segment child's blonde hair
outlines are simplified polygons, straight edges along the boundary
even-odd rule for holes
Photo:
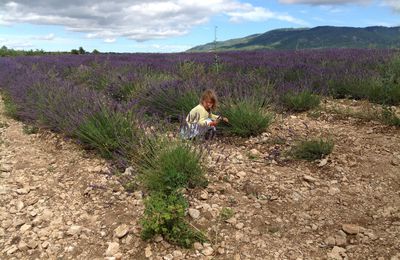
[[[206,89],[202,94],[200,100],[200,104],[201,104],[206,100],[211,100],[213,103],[213,105],[211,109],[215,110],[218,104],[218,100],[217,97],[216,92],[210,89]]]

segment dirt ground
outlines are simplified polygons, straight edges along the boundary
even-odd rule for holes
[[[141,240],[139,220],[143,212],[143,200],[141,191],[130,193],[126,192],[106,161],[56,134],[41,131],[37,134],[28,134],[23,129],[23,124],[5,116],[0,102],[0,259],[236,259],[400,259],[400,129],[383,125],[377,122],[366,122],[351,118],[345,118],[323,112],[313,114],[279,115],[268,131],[256,138],[245,139],[219,139],[210,144],[210,153],[207,157],[209,186],[205,189],[187,191],[191,209],[198,213],[188,217],[192,224],[206,232],[210,242],[203,244],[196,243],[193,249],[187,250],[169,244],[160,237],[148,242]],[[290,160],[285,153],[296,140],[318,136],[330,138],[335,142],[334,152],[324,160],[312,162]],[[340,106],[361,107],[357,102],[343,101]]]

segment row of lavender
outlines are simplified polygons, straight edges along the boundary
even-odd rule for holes
[[[143,110],[153,115],[176,117],[188,111],[197,101],[200,92],[207,88],[214,88],[223,100],[238,100],[249,99],[256,100],[261,107],[271,105],[278,107],[283,96],[289,92],[298,93],[304,91],[337,97],[365,98],[375,102],[398,106],[400,102],[400,83],[396,82],[400,77],[400,63],[394,59],[399,53],[393,50],[315,50],[310,51],[242,52],[230,52],[218,54],[218,58],[213,53],[179,54],[137,54],[49,56],[6,58],[0,59],[0,89],[6,92],[12,101],[16,115],[24,120],[41,124],[54,130],[73,135],[88,115],[93,115],[106,108],[118,113],[136,110]]]

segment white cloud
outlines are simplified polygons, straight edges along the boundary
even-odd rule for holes
[[[230,12],[226,13],[230,16],[230,21],[234,22],[247,21],[254,21],[252,22],[264,21],[274,19],[288,22],[301,25],[308,25],[305,21],[298,19],[295,18],[287,14],[277,13],[276,13],[264,8],[258,7],[253,8],[249,7],[250,8],[246,11],[236,12]]]
[[[104,39],[104,42],[107,43],[112,43],[116,42],[116,39],[114,38],[108,38]]]
[[[384,5],[386,5],[392,8],[394,11],[399,12],[400,12],[400,0],[385,0],[384,3]]]
[[[101,38],[108,42],[119,37],[123,37],[140,41],[172,37],[187,34],[194,26],[205,23],[213,16],[221,14],[226,15],[232,22],[245,21],[262,21],[275,19],[297,24],[303,24],[304,22],[287,14],[276,13],[264,8],[235,0],[146,0],[88,0],[84,1],[78,0],[59,1],[51,0],[0,0],[0,24],[26,23],[64,26],[67,30],[86,33],[88,38]]]
[[[32,36],[31,39],[34,40],[38,40],[53,41],[55,38],[55,34],[51,33],[50,34],[41,36]]]
[[[320,5],[331,5],[350,4],[369,4],[373,2],[372,0],[279,0],[280,3],[289,4],[299,4]],[[386,6],[388,6],[397,12],[400,12],[400,0],[382,0],[381,5]]]
[[[71,39],[62,38],[58,37],[53,33],[49,33],[51,34],[43,35],[26,35],[4,34],[0,34],[0,46],[4,45],[10,48],[17,49],[32,49],[41,48],[42,45],[45,44],[50,41],[55,44],[58,44],[69,41]]]
[[[27,39],[16,39],[4,38],[0,38],[0,46],[6,46],[9,48],[20,50],[24,49],[28,49],[33,47],[33,44]]]
[[[321,5],[325,5],[340,4],[359,3],[364,4],[369,3],[372,1],[370,0],[279,0],[279,2],[287,4],[302,4]]]
[[[144,52],[183,52],[195,46],[189,45],[169,44],[164,45],[156,44],[138,44],[133,46],[134,48]]]

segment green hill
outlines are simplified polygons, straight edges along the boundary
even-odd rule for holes
[[[287,29],[282,29],[272,30],[262,34],[256,34],[241,38],[217,42],[217,51],[236,50],[248,50],[271,49],[279,50],[292,49],[338,48],[400,48],[400,27],[391,27],[375,26],[363,28],[348,27],[320,26],[313,28]],[[190,52],[213,51],[216,43],[212,42],[202,45],[200,45],[188,50]]]

